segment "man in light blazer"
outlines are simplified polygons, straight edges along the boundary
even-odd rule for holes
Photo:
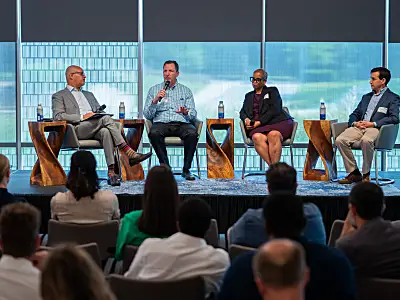
[[[370,84],[373,91],[363,96],[361,101],[353,112],[349,117],[349,127],[341,134],[337,138],[335,142],[342,156],[347,173],[349,173],[345,178],[337,181],[342,184],[349,184],[361,181],[370,182],[370,170],[373,158],[374,148],[374,144],[379,132],[381,126],[389,124],[399,124],[399,105],[400,101],[399,96],[391,91],[387,86],[391,78],[390,71],[383,67],[378,67],[371,69]],[[357,141],[360,141],[363,155],[362,175],[360,172],[351,149],[352,144]]]
[[[65,73],[67,84],[66,88],[52,95],[53,120],[64,120],[74,125],[78,139],[94,139],[99,140],[104,149],[106,160],[108,167],[108,184],[115,186],[120,184],[118,177],[114,171],[114,146],[118,146],[120,150],[125,152],[129,158],[129,164],[132,166],[150,157],[152,153],[143,154],[137,153],[127,144],[122,136],[120,131],[110,116],[107,115],[95,118],[93,117],[100,107],[99,103],[91,92],[83,91],[82,87],[85,83],[86,76],[82,68],[78,66],[72,65],[67,68]]]

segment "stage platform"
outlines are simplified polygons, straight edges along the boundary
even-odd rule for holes
[[[204,171],[201,178],[194,181],[187,181],[178,175],[175,176],[180,196],[184,199],[195,196],[200,196],[209,203],[218,222],[220,233],[224,233],[248,208],[259,208],[268,193],[264,176],[251,176],[241,180],[241,173],[237,172],[234,179],[208,179]],[[298,194],[305,201],[315,203],[321,210],[327,232],[329,232],[331,225],[335,219],[344,219],[347,212],[347,198],[352,185],[343,185],[333,182],[303,181],[301,172],[298,172]],[[47,222],[50,217],[50,200],[55,193],[65,191],[65,186],[43,187],[29,185],[30,171],[13,171],[9,187],[9,191],[14,194],[25,197],[27,201],[38,207],[42,212],[42,221],[41,232],[47,232]],[[109,187],[105,181],[101,181],[101,188],[112,190],[118,197],[122,215],[132,210],[140,209],[144,185],[144,181],[123,181],[120,187]],[[386,211],[384,217],[391,220],[400,220],[400,172],[382,172],[382,176],[393,178],[396,180],[395,184],[382,187],[386,197]],[[106,172],[99,172],[99,177],[106,177]]]

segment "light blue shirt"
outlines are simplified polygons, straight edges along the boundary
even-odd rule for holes
[[[153,123],[158,122],[166,123],[177,122],[188,123],[195,119],[197,115],[193,95],[190,89],[183,85],[177,82],[174,86],[167,89],[166,91],[166,95],[161,101],[154,104],[152,102],[160,90],[164,89],[164,81],[162,83],[155,85],[149,89],[143,113],[145,118],[152,121]],[[184,106],[189,111],[187,115],[182,115],[184,114],[175,112],[180,109],[180,106]]]
[[[92,108],[89,103],[88,101],[82,92],[82,89],[78,90],[75,88],[69,85],[67,85],[68,90],[71,92],[78,104],[80,112],[81,117],[81,121],[83,119],[83,115],[89,112],[92,112]]]
[[[386,87],[382,89],[381,89],[378,94],[376,94],[374,93],[371,98],[365,114],[363,120],[364,121],[370,121],[374,111],[379,101],[384,93],[387,89],[387,87]],[[375,127],[376,127],[375,121],[374,123]]]

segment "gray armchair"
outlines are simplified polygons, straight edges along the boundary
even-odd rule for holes
[[[254,144],[251,138],[248,137],[244,122],[241,119],[240,124],[240,126],[243,140],[245,149],[244,156],[242,172],[242,179],[243,179],[248,176],[260,175],[264,175],[265,172],[254,172],[245,174],[246,163],[247,159],[247,152],[249,148],[253,148]],[[293,122],[293,128],[291,137],[282,142],[282,147],[289,147],[290,151],[291,160],[291,164],[294,168],[293,151],[293,145],[298,125],[298,122],[294,121]],[[283,107],[284,110],[288,113],[289,113],[289,111],[287,107]]]
[[[184,142],[181,138],[177,137],[166,137],[165,139],[165,143],[167,147],[170,146],[180,147],[184,146]],[[199,139],[201,134],[203,123],[204,122],[198,119],[194,119],[193,124],[197,130],[198,135],[198,139]],[[200,172],[200,166],[199,161],[198,148],[196,144],[196,151],[195,151],[197,167],[198,171],[198,177],[199,179],[201,175]],[[152,124],[152,120],[145,120],[145,125],[148,136],[149,135],[151,128]],[[148,161],[148,170],[150,170],[151,166],[151,157]],[[150,142],[150,152],[152,152],[152,146]]]
[[[383,125],[380,129],[379,134],[375,142],[374,152],[375,170],[375,178],[372,178],[372,180],[376,180],[376,184],[381,185],[391,184],[394,183],[394,179],[383,178],[379,178],[378,162],[377,155],[379,150],[383,156],[383,152],[388,152],[392,150],[395,144],[396,139],[398,134],[399,124],[395,125],[392,124],[388,125]],[[337,148],[335,144],[335,141],[338,136],[348,128],[348,122],[342,123],[336,123],[332,124],[332,132],[334,151],[334,160],[333,164],[336,165],[336,154]],[[357,150],[361,149],[359,140],[353,144],[351,148]]]

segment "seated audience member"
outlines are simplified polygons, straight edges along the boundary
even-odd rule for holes
[[[282,108],[282,100],[277,87],[266,86],[268,73],[262,69],[256,69],[250,79],[254,90],[246,94],[242,108],[240,112],[240,118],[244,123],[250,137],[254,143],[255,150],[268,165],[279,162],[282,150],[282,141],[291,137],[293,126],[292,117]]]
[[[219,291],[220,282],[229,264],[229,258],[227,253],[221,249],[216,249],[206,244],[204,237],[210,225],[212,214],[210,207],[203,200],[197,199],[192,199],[183,202],[178,213],[178,224],[179,232],[166,239],[158,239],[152,238],[145,240],[139,248],[137,253],[130,267],[125,276],[133,279],[161,281],[166,280],[174,280],[190,278],[200,276],[204,279],[207,294]]]
[[[400,279],[400,228],[394,227],[390,221],[386,221],[381,217],[384,209],[384,195],[381,188],[373,183],[364,182],[354,186],[351,191],[349,198],[349,212],[344,225],[341,236],[336,242],[336,247],[343,251],[350,260],[353,265],[356,275],[364,277],[376,277],[383,278]]]
[[[2,154],[0,154],[0,207],[1,207],[7,204],[19,201],[21,202],[25,202],[24,198],[14,196],[8,192],[7,188],[10,180],[11,172],[10,167],[10,163],[7,157]]]
[[[145,239],[151,237],[157,237],[161,238],[168,237],[177,232],[176,222],[177,220],[176,216],[178,207],[179,197],[177,185],[173,174],[168,166],[164,165],[160,165],[152,168],[149,172],[145,182],[143,200],[142,206],[144,210],[136,210],[124,215],[117,241],[116,250],[116,257],[119,261],[123,259],[123,250],[125,245],[140,246]]]
[[[264,229],[264,222],[262,208],[258,209],[248,209],[241,217],[231,228],[229,235],[229,244],[236,244],[256,248],[267,241],[268,238]],[[281,191],[286,191],[293,194],[296,194],[297,185],[296,170],[285,163],[280,162],[270,166],[266,174],[268,190],[270,194]],[[303,204],[304,213],[307,220],[306,226],[302,234],[311,242],[326,244],[326,235],[321,213],[317,206],[314,204],[309,202]]]
[[[297,241],[304,247],[306,256],[306,261],[310,271],[310,278],[305,290],[305,299],[308,300],[351,300],[355,299],[355,282],[353,269],[347,257],[340,251],[334,248],[330,248],[324,245],[310,242],[305,238],[301,236],[306,221],[304,214],[302,202],[300,198],[290,193],[274,193],[265,201],[263,210],[265,222],[265,230],[272,241],[275,238],[286,238]],[[224,300],[261,299],[255,283],[251,266],[255,252],[251,251],[236,258],[232,263],[224,277],[219,296],[219,300]]]
[[[96,223],[120,218],[119,204],[117,197],[111,191],[103,190],[99,190],[98,176],[96,170],[96,160],[93,154],[88,151],[77,151],[72,155],[71,160],[70,172],[69,172],[66,185],[68,191],[64,193],[59,192],[51,199],[51,212],[52,218],[63,222],[78,223]]]
[[[40,221],[40,214],[38,210],[32,206],[26,203],[13,203],[3,207],[0,216],[0,229],[2,256],[0,260],[0,299],[5,300],[20,300],[24,299],[35,300],[41,299],[39,290],[40,286],[40,271],[32,265],[31,259],[40,243],[39,231]]]
[[[303,247],[297,242],[286,239],[275,239],[261,246],[254,256],[252,263],[254,277],[259,291],[264,300],[282,300],[286,299],[295,300],[300,300],[304,299],[304,290],[308,280],[308,269],[306,263],[305,255]]]
[[[85,251],[77,248],[71,245],[63,245],[52,250],[43,264],[41,280],[41,295],[43,300],[76,300],[80,299],[91,300],[115,300],[115,297],[111,291],[102,272]]]

